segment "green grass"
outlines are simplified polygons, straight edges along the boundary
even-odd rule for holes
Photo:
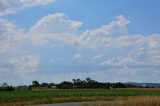
[[[160,96],[160,91],[159,89],[153,90],[135,89],[60,89],[57,89],[53,90],[48,90],[30,91],[22,91],[4,92],[0,92],[0,103],[13,102],[29,101],[33,101],[39,99],[51,100],[51,97],[53,101],[54,98],[60,98],[58,99],[65,98],[72,98],[71,100],[75,97],[109,97],[119,97],[136,96],[150,96],[155,95]],[[62,101],[65,102],[65,100]],[[52,101],[48,101],[51,102],[53,102]],[[60,102],[59,100],[58,102]]]
[[[25,92],[21,91],[9,92],[0,92],[0,101],[16,100],[27,99],[32,99],[43,98],[60,97],[75,97],[73,96],[77,97],[82,96],[86,97],[91,96],[137,96],[154,95],[160,95],[160,90],[142,90],[126,89],[114,89],[110,90],[104,89],[70,89],[66,90],[66,89],[64,90],[59,90],[45,91],[47,90],[43,91],[23,91]]]

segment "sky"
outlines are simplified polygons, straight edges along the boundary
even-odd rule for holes
[[[160,82],[160,29],[160,15],[159,13],[160,9],[160,0],[91,0],[0,0],[0,85],[4,82],[13,85],[22,85],[31,84],[32,81],[37,80],[41,83],[44,82],[51,82],[58,83],[65,80],[70,82],[74,78],[84,79],[88,77],[95,80],[103,82]]]

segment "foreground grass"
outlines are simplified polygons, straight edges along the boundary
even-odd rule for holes
[[[98,101],[103,100],[107,101],[120,100],[126,99],[131,96],[137,97],[142,96],[160,96],[160,90],[158,89],[109,89],[70,89],[66,90],[62,89],[62,90],[57,89],[55,90],[45,90],[27,91],[19,92],[21,91],[9,92],[0,92],[0,106],[19,106],[35,104],[41,104],[65,102],[69,102],[88,101]]]
[[[89,104],[85,104],[81,106],[160,106],[160,96],[141,96],[139,97],[129,97],[125,99],[124,98],[122,99],[121,97],[121,100],[116,100],[113,102],[111,102],[108,104],[99,103],[90,105]]]

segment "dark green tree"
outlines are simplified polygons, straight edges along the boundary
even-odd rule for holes
[[[34,87],[38,87],[39,86],[39,82],[37,81],[32,81],[32,86]]]

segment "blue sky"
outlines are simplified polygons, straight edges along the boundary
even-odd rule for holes
[[[17,85],[20,84],[30,84],[32,80],[37,80],[41,82],[60,82],[64,80],[68,80],[70,81],[74,78],[79,78],[83,79],[87,77],[100,81],[120,82],[160,82],[160,77],[159,79],[160,71],[160,20],[159,8],[160,1],[158,0],[151,1],[151,0],[108,0],[52,0],[26,0],[22,1],[18,0],[13,1],[7,0],[1,0],[0,3],[0,77],[0,83],[6,82]]]
[[[57,1],[49,4],[45,6],[36,6],[24,9],[14,14],[8,15],[4,17],[12,21],[15,21],[19,27],[28,28],[35,24],[38,20],[44,16],[49,14],[58,12],[66,14],[66,15],[72,19],[83,21],[85,23],[83,26],[84,30],[89,28],[90,29],[100,27],[100,26],[109,22],[112,21],[113,17],[122,14],[133,23],[129,26],[128,30],[129,30],[131,34],[135,34],[140,33],[144,34],[159,33],[159,31],[158,27],[160,26],[160,22],[156,20],[160,19],[159,9],[159,5],[160,1],[156,0],[153,1],[149,0],[148,1],[144,0],[138,1],[140,0],[132,0],[128,1],[124,0],[119,1],[115,0],[103,0],[100,2],[97,0],[60,0],[62,1]],[[32,14],[37,14],[35,15]]]

